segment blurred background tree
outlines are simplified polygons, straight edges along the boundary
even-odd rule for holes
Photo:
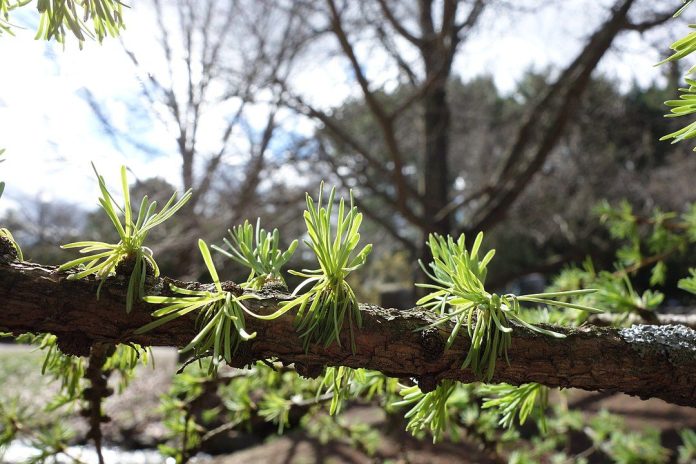
[[[614,202],[626,197],[644,214],[656,205],[673,211],[695,198],[684,164],[694,164],[685,147],[671,147],[656,140],[676,127],[663,118],[662,102],[672,94],[679,64],[664,68],[667,78],[645,87],[625,85],[617,79],[592,74],[617,37],[658,28],[674,13],[674,6],[632,1],[608,3],[603,17],[564,68],[525,72],[514,91],[501,94],[490,75],[463,81],[452,65],[467,63],[467,43],[496,16],[533,14],[549,5],[531,3],[527,10],[501,2],[419,2],[413,5],[384,1],[339,4],[332,2],[223,2],[208,0],[201,2],[152,2],[159,53],[144,62],[126,43],[125,50],[141,78],[143,107],[167,129],[181,162],[181,186],[195,189],[186,219],[163,234],[164,241],[156,246],[173,262],[164,269],[174,275],[196,277],[202,270],[188,244],[199,235],[215,241],[221,230],[250,216],[260,216],[264,225],[283,227],[291,232],[305,192],[323,178],[353,189],[357,203],[368,217],[372,241],[392,243],[378,252],[383,255],[407,253],[410,264],[428,256],[424,238],[431,232],[452,233],[486,231],[489,242],[506,259],[504,268],[492,268],[490,280],[498,287],[535,270],[547,274],[588,255],[612,262],[612,247],[587,211],[602,198]],[[310,63],[326,59],[342,62],[345,83],[356,91],[344,102],[331,108],[314,105],[303,73]],[[82,94],[114,142],[142,148],[147,143],[117,128],[87,85]],[[408,287],[418,276],[414,268],[397,273]],[[129,117],[142,117],[142,106]]]
[[[598,64],[609,54],[622,54],[617,42],[637,34],[667,34],[665,25],[681,2],[607,1],[592,5],[597,18],[586,18],[583,45],[560,66],[525,71],[512,91],[501,92],[491,74],[465,77],[463,71],[475,57],[470,44],[496,19],[536,14],[555,2],[380,0],[364,2],[333,1],[155,0],[132,6],[135,16],[141,13],[157,43],[145,50],[124,37],[123,48],[142,84],[138,101],[121,102],[134,122],[144,117],[165,128],[169,141],[154,148],[138,133],[122,129],[88,81],[80,94],[112,143],[131,150],[163,152],[181,166],[179,179],[164,179],[141,171],[132,196],[167,197],[175,186],[193,188],[194,196],[187,208],[153,237],[164,275],[200,280],[205,271],[192,245],[198,236],[219,243],[226,228],[258,215],[266,228],[280,227],[286,238],[302,236],[300,216],[306,191],[314,191],[321,179],[354,191],[357,205],[366,214],[365,241],[378,244],[359,281],[362,300],[391,301],[403,308],[413,305],[412,282],[423,280],[413,263],[430,260],[424,242],[429,233],[475,236],[478,230],[486,231],[487,245],[498,253],[488,281],[494,288],[545,287],[559,270],[590,257],[598,269],[612,269],[620,241],[603,227],[592,208],[603,199],[615,206],[625,198],[637,220],[649,222],[655,210],[683,212],[696,200],[696,159],[688,146],[658,142],[659,137],[680,127],[664,117],[664,101],[672,98],[682,71],[677,62],[663,68],[664,78],[643,86],[597,72]],[[211,407],[193,407],[176,399],[196,400],[205,396],[182,392],[187,386],[176,385],[165,414],[214,429],[239,420],[252,430],[250,442],[268,433],[257,416],[289,407],[291,421],[334,437],[348,436],[364,448],[370,444],[369,434],[336,421],[330,427],[304,403],[292,404],[259,393],[253,407],[230,404],[239,393],[263,388],[251,382],[201,387],[214,392]],[[28,260],[49,264],[66,260],[56,246],[80,238],[107,238],[110,226],[100,214],[39,197],[22,201],[22,209],[6,211],[2,220],[23,246]],[[542,446],[573,448],[566,455],[583,458],[578,440],[595,459],[641,460],[641,450],[609,448],[613,433],[628,446],[641,439],[654,445],[656,463],[666,459],[659,438],[633,437],[619,425],[614,432],[593,424],[593,435],[582,433],[582,420],[565,411],[557,414],[556,430],[532,451],[529,463],[544,456]],[[677,281],[686,275],[696,250],[691,240],[668,257],[669,273],[659,287],[672,305],[690,306],[694,299],[677,289]],[[307,68],[336,61],[349,96],[326,104],[313,99],[314,83]],[[459,425],[497,459],[514,458],[515,451],[498,452],[494,440],[504,441],[480,409],[482,394],[471,392],[478,421],[462,416]],[[651,266],[633,273],[636,288],[649,288]],[[206,420],[202,411],[226,407],[227,421]],[[220,260],[223,276],[240,281],[245,273]],[[580,436],[572,446],[559,438],[565,428]],[[536,431],[521,427],[513,439],[536,436]],[[677,449],[674,429],[667,439],[664,445]],[[312,257],[298,253],[295,269]],[[269,373],[274,388],[283,383]],[[688,425],[694,416],[680,411]]]

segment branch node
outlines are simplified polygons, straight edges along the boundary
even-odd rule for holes
[[[0,236],[0,263],[9,263],[18,259],[18,254],[17,250],[12,242],[7,238],[3,236]]]
[[[439,381],[435,376],[431,375],[427,375],[420,377],[416,378],[416,383],[417,381],[418,386],[423,393],[428,393],[433,391],[438,387]]]
[[[244,293],[244,289],[237,284],[230,281],[224,281],[226,282],[221,282],[222,288],[223,290],[231,293],[235,295],[236,296],[240,296]]]
[[[429,361],[433,361],[439,358],[444,353],[445,343],[437,328],[429,328],[422,331],[421,332],[420,342],[424,352],[425,359]]]
[[[57,336],[57,346],[63,354],[81,357],[89,356],[92,346],[92,340],[86,337],[82,333],[72,333],[62,334]]]
[[[295,369],[298,374],[304,378],[313,379],[317,378],[322,375],[324,370],[324,366],[320,364],[313,364],[295,363]]]
[[[279,279],[273,279],[267,281],[263,286],[263,291],[267,291],[272,293],[287,294],[288,292],[288,288],[286,283]]]

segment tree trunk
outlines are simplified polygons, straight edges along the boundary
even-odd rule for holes
[[[434,233],[445,235],[451,233],[451,223],[449,214],[437,217],[439,211],[443,210],[448,205],[449,173],[448,157],[449,149],[450,111],[447,100],[446,88],[446,81],[439,85],[424,97],[424,121],[425,153],[423,170],[425,217],[429,228],[422,229],[419,257],[422,263],[428,263],[432,261],[432,255],[427,243],[429,234]],[[415,268],[417,282],[423,281],[424,276],[419,266]],[[422,296],[423,290],[418,288],[416,292],[418,296]]]
[[[436,232],[444,235],[451,232],[450,214],[438,215],[448,204],[448,188],[450,184],[449,157],[450,108],[447,101],[446,82],[444,81],[427,94],[424,99],[424,125],[425,147],[424,174],[424,192],[426,208],[426,214],[431,224],[431,230],[424,232],[427,239],[427,233]]]

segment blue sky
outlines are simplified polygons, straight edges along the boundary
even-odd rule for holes
[[[7,184],[0,209],[17,207],[23,199],[35,197],[79,203],[91,208],[96,205],[97,188],[89,161],[94,162],[110,184],[117,185],[118,167],[123,163],[141,177],[154,173],[179,186],[180,165],[170,128],[153,119],[132,120],[126,104],[138,104],[142,76],[137,75],[119,40],[107,39],[103,44],[87,43],[81,51],[73,41],[64,47],[34,40],[31,28],[17,30],[14,37],[5,35],[0,38],[0,135],[0,147],[6,148],[6,162],[0,165],[0,174]],[[539,70],[565,63],[570,60],[589,30],[603,18],[598,13],[607,1],[568,0],[543,9],[536,15],[487,16],[484,20],[484,27],[465,45],[454,65],[456,72],[466,79],[481,74],[491,74],[502,91],[511,91],[523,72],[531,67]],[[599,70],[629,85],[634,80],[646,85],[661,74],[653,65],[660,57],[651,44],[656,37],[641,38],[637,33],[624,36],[618,46],[619,53],[613,52],[603,60]],[[311,88],[301,89],[306,97],[319,106],[332,106],[357,92],[345,76],[345,64],[339,57],[305,67],[295,82],[312,82]],[[158,73],[163,65],[152,29],[152,12],[142,7],[125,11],[126,29],[123,40]],[[123,131],[138,131],[141,139],[163,154],[158,156],[144,153],[124,143],[117,150],[80,94],[86,87],[95,96],[115,125]],[[368,72],[379,79],[384,71],[373,65]],[[673,24],[674,36],[685,31],[683,25]],[[297,131],[310,131],[312,126],[298,122]],[[31,23],[33,19],[31,15],[19,18],[19,24]],[[671,35],[662,34],[658,42],[666,46]],[[217,129],[214,120],[210,129],[211,138]],[[259,125],[264,118],[260,108],[258,117]]]

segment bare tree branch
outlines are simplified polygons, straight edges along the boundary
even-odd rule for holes
[[[388,5],[387,0],[378,0],[378,2],[383,13],[383,14],[388,21],[391,26],[403,37],[414,45],[418,47],[422,46],[422,39],[417,37],[413,34],[408,31],[394,15],[392,8]]]
[[[426,227],[426,221],[420,216],[408,205],[403,208],[386,192],[370,179],[364,169],[364,177],[360,176],[360,172],[352,172],[350,177],[356,180],[356,184],[367,189],[373,194],[381,199],[391,207],[405,219],[415,226],[422,227]],[[323,160],[330,164],[335,174],[342,180],[345,185],[349,185],[347,181],[348,176],[341,174],[341,165],[337,162],[336,157],[331,155],[326,148],[325,143],[320,139],[318,139],[319,147],[319,153]],[[396,238],[402,241],[406,239],[399,234]],[[410,243],[409,250],[414,246]],[[377,216],[376,211],[371,216]],[[384,221],[379,221],[381,225]]]
[[[461,41],[461,33],[472,29],[478,21],[486,6],[486,0],[476,0],[468,14],[466,19],[461,23],[455,25],[454,29],[454,33],[458,35]]]
[[[473,219],[464,231],[485,230],[502,220],[506,212],[520,195],[536,173],[542,166],[562,135],[565,128],[588,84],[593,71],[618,34],[626,28],[627,14],[635,0],[623,0],[615,6],[609,19],[594,33],[578,56],[563,72],[529,113],[524,123],[520,128],[500,170],[494,188],[473,215]]]
[[[381,129],[390,158],[394,165],[391,173],[397,195],[397,201],[404,209],[409,199],[409,192],[406,186],[407,182],[403,174],[404,161],[397,142],[392,120],[369,87],[369,84],[352,46],[343,27],[340,14],[333,0],[327,0],[330,12],[330,17],[332,29],[344,53],[350,62],[355,77],[361,89],[367,105]]]
[[[321,122],[338,140],[347,145],[365,160],[377,173],[381,173],[385,178],[389,178],[393,177],[393,167],[391,170],[380,160],[371,153],[360,141],[341,126],[336,119],[325,112],[311,105],[298,96],[293,96],[291,101],[286,101],[286,104],[297,111]],[[410,199],[415,200],[418,206],[422,206],[422,198],[407,181],[404,185],[409,193]],[[415,210],[407,204],[399,205],[399,211],[409,210],[414,216],[413,224],[418,224],[423,221],[415,216]],[[391,203],[396,204],[397,199],[391,199]]]
[[[642,33],[659,25],[663,24],[674,17],[674,15],[678,9],[669,12],[659,13],[655,14],[652,18],[644,20],[639,22],[627,21],[625,28],[627,30],[638,31],[636,32]]]
[[[386,218],[383,214],[379,214],[376,209],[368,205],[361,201],[360,197],[355,197],[356,206],[368,217],[378,224],[394,238],[402,244],[409,253],[415,256],[416,248],[412,241],[401,234],[393,223],[393,214]],[[334,173],[341,181],[345,188],[351,188],[347,176],[343,175],[335,157],[328,154],[324,143],[319,139],[319,153],[323,160],[330,164]],[[361,188],[366,188],[371,193],[396,208],[397,206],[391,197],[368,180],[360,183]]]
[[[377,34],[377,37],[384,49],[393,60],[406,77],[407,81],[411,86],[416,87],[418,79],[416,73],[410,64],[406,62],[405,58],[398,52],[397,47],[391,37],[387,33],[382,23],[379,19],[373,22],[373,26]]]

